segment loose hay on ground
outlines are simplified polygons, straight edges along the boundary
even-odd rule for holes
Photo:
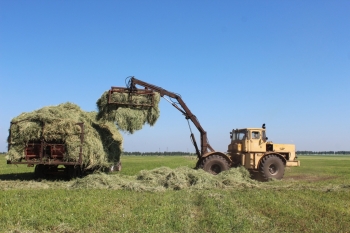
[[[227,171],[221,173],[215,176],[206,172],[203,170],[197,170],[187,167],[180,167],[175,169],[171,169],[167,167],[162,167],[152,170],[141,170],[137,176],[108,175],[101,173],[93,174],[84,178],[75,180],[71,187],[74,188],[86,188],[109,189],[120,189],[138,191],[151,191],[155,192],[159,191],[170,190],[197,189],[195,190],[218,188],[223,189],[227,189],[243,187],[258,187],[259,183],[257,181],[250,179],[248,171],[242,167],[238,168],[233,168]]]

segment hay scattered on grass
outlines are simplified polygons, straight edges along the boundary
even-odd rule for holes
[[[137,177],[137,180],[141,181],[146,184],[157,185],[161,186],[167,189],[175,190],[188,189],[186,188],[197,189],[226,188],[229,188],[241,186],[253,186],[257,184],[257,182],[251,179],[248,171],[242,167],[238,168],[233,168],[227,171],[221,173],[215,176],[206,172],[201,169],[197,170],[187,167],[180,167],[175,169],[171,169],[166,167],[163,167],[149,171],[145,170],[141,171]]]
[[[250,179],[249,172],[243,167],[230,169],[215,176],[206,172],[203,170],[197,170],[187,167],[180,167],[175,169],[171,169],[167,167],[162,167],[152,170],[143,170],[136,176],[109,175],[101,173],[93,174],[83,178],[75,180],[70,188],[78,189],[82,188],[111,189],[120,189],[136,191],[147,191],[156,192],[168,190],[173,190],[194,189],[196,190],[217,188],[222,189],[227,189],[245,187],[258,187],[259,183],[257,181]]]
[[[96,119],[97,112],[86,112],[82,110],[77,105],[68,102],[57,106],[48,106],[35,111],[21,114],[13,119],[9,139],[11,142],[10,150],[8,151],[7,158],[13,161],[18,161],[24,158],[24,149],[29,142],[44,140],[48,142],[66,143],[66,153],[64,156],[64,161],[77,161],[79,157],[80,146],[81,144],[80,138],[81,128],[76,123],[84,122],[83,162],[86,166],[86,169],[109,166],[109,163],[113,163],[119,161],[120,156],[122,149],[122,136],[116,128],[114,124],[110,122],[98,122]]]
[[[189,192],[197,190],[216,190],[220,189],[225,190],[241,190],[248,189],[271,190],[277,191],[290,190],[300,191],[305,190],[321,192],[350,192],[350,184],[339,183],[330,184],[326,183],[324,184],[317,182],[298,182],[288,179],[271,182],[260,182],[250,179],[248,171],[242,167],[238,168],[233,168],[228,171],[223,172],[215,176],[200,170],[196,170],[186,167],[180,167],[175,169],[171,169],[166,167],[162,167],[148,171],[140,171],[136,176],[128,176],[117,173],[112,174],[100,173],[95,173],[85,177],[76,179],[70,181],[58,180],[45,180],[36,181],[23,177],[16,180],[5,178],[0,182],[0,190],[45,189],[98,189],[121,190],[126,190],[138,192],[161,192],[169,190],[188,190]],[[214,198],[220,198],[220,194],[214,193],[209,194]]]
[[[138,182],[134,176],[110,175],[103,173],[94,173],[83,178],[74,180],[70,187],[74,189],[107,189],[120,190],[143,191],[162,191],[165,189],[156,186],[152,186],[143,184],[142,182]]]
[[[160,113],[158,106],[160,99],[159,93],[154,92],[153,102],[154,106],[152,107],[136,106],[128,105],[108,104],[109,91],[105,91],[102,95],[98,100],[97,103],[98,112],[97,117],[98,120],[113,122],[117,125],[118,129],[131,133],[131,134],[138,130],[142,129],[142,128],[146,123],[152,126],[154,125],[159,117]],[[114,92],[110,98],[115,102],[128,103],[128,93],[120,93]],[[150,104],[151,100],[147,96],[143,95],[132,95],[132,103],[143,104]]]
[[[27,181],[15,180],[13,181],[1,181],[0,190],[4,190],[21,189],[49,189],[50,187],[50,185],[44,182],[31,181]]]

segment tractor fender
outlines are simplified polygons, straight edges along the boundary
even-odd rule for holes
[[[260,158],[258,166],[259,167],[263,158],[268,155],[272,155],[271,154],[278,156],[283,162],[285,166],[287,161],[286,158],[284,156],[278,153],[274,152],[268,152],[266,153]]]

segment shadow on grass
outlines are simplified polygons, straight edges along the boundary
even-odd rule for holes
[[[43,178],[36,178],[33,172],[28,172],[26,173],[16,173],[4,174],[0,174],[0,181],[12,181],[16,180],[27,181],[40,181],[44,179],[46,180],[55,181],[67,181],[68,179],[66,176],[62,175],[47,175]]]
[[[28,172],[26,173],[16,173],[4,174],[0,174],[0,180],[27,180],[27,181],[31,180],[35,180],[34,173],[32,172]]]

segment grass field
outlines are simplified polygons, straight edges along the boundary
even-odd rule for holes
[[[45,180],[39,181],[33,180],[33,168],[29,168],[24,165],[7,165],[4,156],[0,156],[0,232],[350,232],[350,156],[299,156],[301,167],[287,168],[283,180],[264,183],[257,182],[257,186],[241,186],[237,188],[225,189],[217,188],[197,189],[185,188],[181,190],[168,190],[157,192],[140,192],[111,188],[107,185],[99,188],[72,188],[72,183],[77,181],[51,180]],[[123,167],[121,172],[110,175],[111,179],[121,177],[134,177],[143,169],[149,170],[162,166],[173,168],[184,166],[194,167],[196,160],[190,157],[176,156],[157,157],[125,156],[122,159]]]

